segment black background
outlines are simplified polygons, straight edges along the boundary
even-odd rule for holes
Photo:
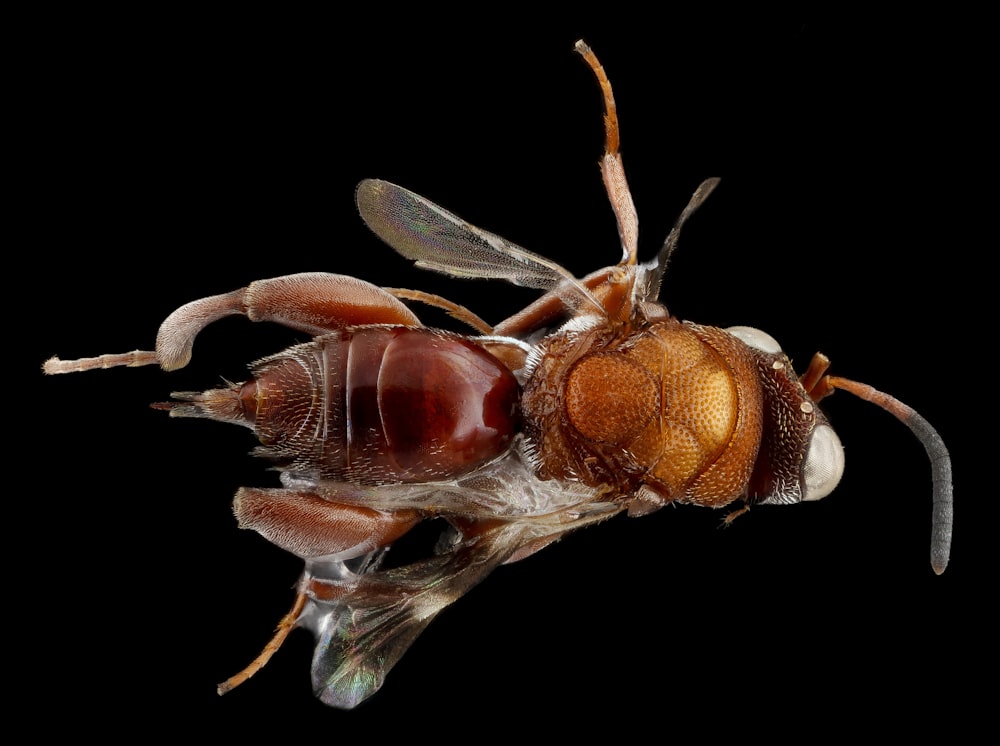
[[[28,268],[9,274],[16,363],[29,382],[9,392],[9,429],[24,447],[11,454],[18,511],[10,517],[10,646],[25,638],[20,697],[44,700],[80,733],[191,730],[221,736],[253,731],[352,741],[411,737],[510,738],[609,727],[620,733],[732,727],[751,733],[795,728],[800,717],[826,729],[867,723],[885,731],[943,717],[953,731],[977,705],[964,671],[995,662],[995,642],[984,635],[996,586],[983,506],[993,496],[974,485],[973,426],[988,424],[970,341],[982,319],[967,215],[975,212],[976,123],[975,47],[944,51],[944,39],[963,34],[962,25],[800,17],[690,18],[667,11],[647,18],[573,17],[549,25],[511,9],[482,20],[373,6],[356,16],[275,14],[64,16],[26,22],[18,92],[14,217],[25,229],[11,246]],[[603,144],[599,88],[571,45],[586,38],[606,67],[617,94],[625,163],[640,218],[640,253],[651,257],[700,180],[719,175],[723,183],[687,228],[662,291],[675,315],[709,325],[755,325],[776,336],[801,370],[817,348],[833,358],[834,372],[890,392],[925,414],[950,445],[956,468],[956,529],[952,567],[940,578],[928,568],[930,471],[921,445],[891,416],[842,392],[824,404],[848,451],[845,481],[821,504],[755,510],[720,531],[721,514],[688,506],[590,528],[520,564],[501,569],[433,622],[370,702],[351,714],[324,708],[309,692],[310,637],[297,631],[264,672],[224,698],[213,687],[255,656],[290,603],[300,562],[235,525],[229,503],[239,485],[274,486],[277,477],[250,456],[250,431],[197,420],[170,420],[147,403],[243,376],[246,363],[302,338],[288,331],[230,318],[201,334],[190,368],[168,375],[150,367],[42,379],[41,360],[150,348],[159,322],[178,305],[262,278],[317,269],[441,293],[497,322],[536,295],[498,283],[455,281],[413,269],[365,230],[353,206],[353,187],[366,176],[399,182],[477,224],[560,262],[578,276],[618,260],[620,245],[596,166]]]

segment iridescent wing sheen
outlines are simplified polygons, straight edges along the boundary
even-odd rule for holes
[[[446,554],[397,568],[351,576],[338,569],[307,561],[305,582],[324,584],[333,576],[332,585],[345,587],[346,593],[334,594],[331,602],[310,598],[298,624],[310,629],[317,640],[312,665],[312,683],[315,694],[327,705],[350,709],[367,699],[381,687],[388,673],[419,635],[441,610],[459,598],[501,564],[517,547],[511,532],[498,529],[482,540],[460,545]]]
[[[379,690],[387,674],[436,615],[471,589],[501,564],[520,559],[567,532],[604,519],[622,510],[620,505],[594,503],[545,515],[498,522],[494,519],[482,524],[473,523],[442,538],[437,556],[388,570],[378,570],[376,553],[360,559],[362,569],[356,570],[358,560],[341,561],[307,560],[302,586],[328,591],[311,595],[296,624],[312,631],[317,641],[312,666],[312,682],[316,695],[328,705],[350,710]]]
[[[592,296],[572,274],[555,262],[527,250],[497,235],[479,228],[415,193],[386,181],[370,179],[361,182],[356,191],[356,202],[361,216],[370,229],[396,251],[420,267],[459,277],[502,279],[517,285],[549,291],[564,282],[576,288],[580,295],[592,300]]]

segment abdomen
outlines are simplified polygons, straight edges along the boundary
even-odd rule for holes
[[[418,327],[358,327],[324,336],[258,363],[254,370],[257,385],[255,431],[266,448],[264,454],[285,463],[285,468],[323,479],[368,484],[440,480],[466,473],[506,452],[517,425],[518,385],[510,371],[470,339]]]

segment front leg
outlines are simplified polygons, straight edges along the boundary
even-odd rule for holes
[[[195,337],[208,324],[230,315],[244,315],[252,321],[272,321],[315,336],[352,325],[383,324],[421,326],[419,319],[397,298],[375,285],[349,276],[324,273],[301,273],[253,282],[249,286],[224,294],[196,300],[181,307],[168,316],[159,329],[155,351],[142,351],[63,361],[55,357],[45,362],[44,372],[48,374],[76,372],[100,368],[157,364],[167,371],[183,368],[190,361]]]

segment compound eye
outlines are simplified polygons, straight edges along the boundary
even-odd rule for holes
[[[840,481],[844,470],[844,452],[839,438],[829,425],[821,424],[813,431],[803,465],[803,501],[819,500],[832,492]]]
[[[773,354],[777,354],[782,352],[781,348],[777,341],[770,335],[758,329],[747,326],[733,326],[726,329],[727,332],[739,339],[749,346],[767,353]]]

